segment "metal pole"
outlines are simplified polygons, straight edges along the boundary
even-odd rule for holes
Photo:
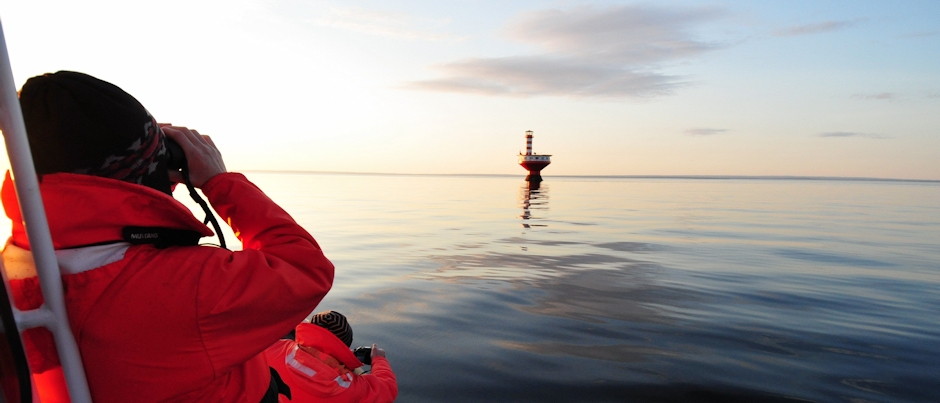
[[[13,174],[17,195],[26,226],[32,254],[40,282],[44,303],[40,310],[49,310],[52,314],[52,318],[41,313],[30,319],[41,319],[31,322],[45,326],[53,333],[72,403],[91,403],[91,398],[79,351],[68,322],[61,279],[34,167],[13,76],[9,57],[1,22],[0,24],[0,121]]]

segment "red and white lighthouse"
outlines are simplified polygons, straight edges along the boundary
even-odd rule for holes
[[[519,163],[521,166],[529,171],[529,175],[527,175],[526,180],[536,182],[541,181],[540,171],[550,164],[550,159],[551,155],[538,155],[532,151],[533,131],[529,130],[525,132],[526,134],[526,154],[519,153]]]

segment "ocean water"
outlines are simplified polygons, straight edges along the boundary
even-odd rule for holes
[[[399,402],[937,402],[940,395],[940,183],[830,180],[546,177],[539,188],[532,187],[519,176],[441,176],[251,173],[247,174],[313,234],[338,269],[334,288],[316,310],[334,309],[348,315],[354,330],[354,346],[375,343],[386,350],[400,386]]]

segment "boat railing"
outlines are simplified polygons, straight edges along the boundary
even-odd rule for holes
[[[13,331],[22,334],[23,330],[45,326],[53,335],[72,403],[92,402],[78,347],[68,322],[61,277],[39,189],[39,185],[27,139],[25,125],[19,103],[2,25],[0,21],[0,124],[10,161],[17,196],[24,220],[44,302],[39,308],[25,311],[17,310],[11,298],[10,302],[17,329],[4,329],[5,333]],[[3,275],[4,287],[9,291],[9,283],[5,269],[0,271]],[[30,391],[20,391],[24,395],[31,395]],[[7,291],[7,298],[12,296]]]

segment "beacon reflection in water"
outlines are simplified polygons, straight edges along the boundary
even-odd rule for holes
[[[548,226],[545,224],[536,224],[530,220],[541,220],[547,218],[539,210],[548,210],[549,188],[547,185],[539,181],[526,181],[520,186],[519,195],[519,200],[523,211],[520,217],[523,221],[522,224],[524,228],[539,227]]]

